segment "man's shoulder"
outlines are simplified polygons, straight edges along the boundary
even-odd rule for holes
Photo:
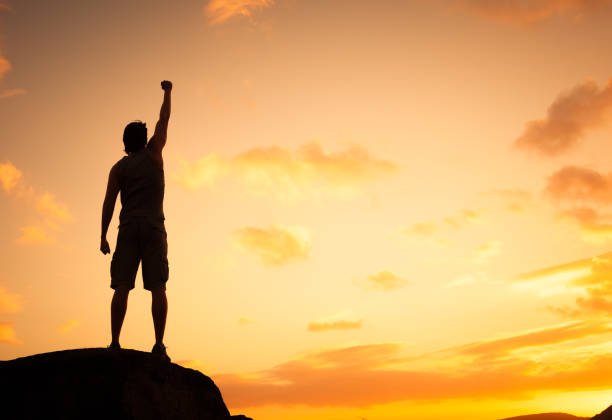
[[[146,152],[147,154],[154,163],[157,166],[161,168],[159,169],[163,169],[163,157],[161,151],[158,152],[158,151],[153,148],[149,147],[148,143],[146,147],[145,145]]]
[[[119,172],[121,168],[124,164],[128,156],[124,156],[115,163],[111,168],[111,173],[115,173]]]

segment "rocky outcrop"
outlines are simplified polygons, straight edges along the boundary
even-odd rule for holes
[[[579,417],[572,415],[564,413],[544,413],[540,414],[536,414],[519,416],[502,419],[500,420],[588,420],[590,417]]]
[[[612,420],[612,406],[609,407],[601,413],[593,417],[591,420]]]
[[[528,415],[514,417],[502,419],[501,420],[579,420],[612,420],[612,405],[606,409],[606,410],[599,414],[591,418],[589,417],[579,417],[568,414],[562,413],[548,413]]]
[[[163,361],[149,353],[132,350],[110,350],[103,348],[93,348],[53,352],[0,362],[0,380],[2,387],[2,413],[14,413],[11,419],[91,419],[168,420],[172,419],[191,420],[210,420],[249,419],[243,416],[231,416],[217,387],[211,379],[200,372]]]

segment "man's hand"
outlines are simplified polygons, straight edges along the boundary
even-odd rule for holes
[[[110,247],[108,242],[106,238],[104,236],[102,239],[101,237],[100,251],[104,254],[109,254],[110,252]]]
[[[161,88],[165,91],[171,91],[172,89],[172,82],[165,80],[161,82]]]

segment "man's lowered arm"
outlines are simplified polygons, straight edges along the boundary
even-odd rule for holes
[[[109,174],[108,184],[102,210],[101,235],[101,240],[100,249],[103,254],[107,254],[110,253],[110,247],[106,238],[109,225],[113,215],[116,199],[120,189],[117,171],[117,167],[114,165]]]

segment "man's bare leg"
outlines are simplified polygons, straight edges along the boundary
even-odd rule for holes
[[[164,288],[159,288],[151,290],[152,296],[152,304],[151,308],[155,332],[155,336],[156,344],[163,345],[163,340],[167,314],[167,300],[166,293]]]
[[[127,308],[128,297],[130,291],[130,287],[126,285],[122,285],[116,287],[111,304],[111,324],[112,340],[111,344],[119,344],[119,338]]]

